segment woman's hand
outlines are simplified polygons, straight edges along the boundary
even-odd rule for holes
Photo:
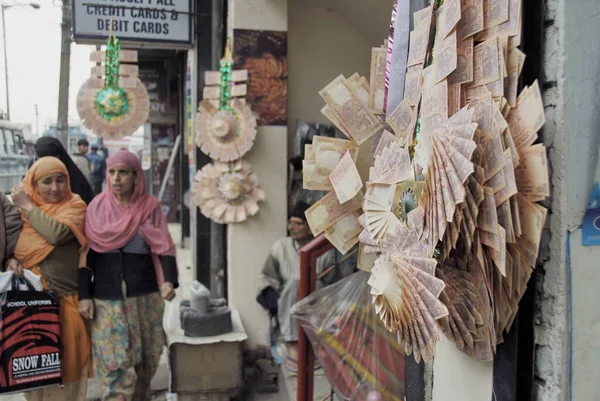
[[[22,264],[17,260],[13,258],[10,258],[7,263],[6,266],[6,270],[9,271],[14,271],[17,277],[21,278],[24,274],[24,268]]]
[[[13,204],[23,211],[23,212],[28,213],[34,208],[34,206],[29,195],[20,187],[14,186],[11,193]]]
[[[176,294],[175,295],[175,290],[173,284],[169,282],[164,282],[161,286],[160,290],[162,298],[168,301],[170,301],[174,299]]]
[[[78,306],[78,310],[81,316],[85,319],[92,320],[94,316],[94,304],[92,299],[83,299],[85,300],[80,300]]]

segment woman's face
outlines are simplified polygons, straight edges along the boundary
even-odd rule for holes
[[[109,172],[110,182],[113,194],[118,197],[131,196],[135,187],[135,183],[137,178],[137,173],[124,167],[116,167],[110,169]]]
[[[67,191],[67,178],[61,173],[54,173],[39,179],[35,184],[36,191],[46,203],[60,203],[64,198]]]

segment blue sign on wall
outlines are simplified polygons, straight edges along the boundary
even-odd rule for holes
[[[582,245],[587,246],[600,245],[600,184],[597,177],[596,178],[590,195],[586,212],[584,217],[582,231]]]

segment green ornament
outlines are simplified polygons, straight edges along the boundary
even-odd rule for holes
[[[129,104],[127,96],[124,90],[119,87],[119,74],[120,62],[119,53],[121,48],[119,41],[116,37],[112,36],[107,39],[105,58],[105,77],[104,88],[97,93],[95,104],[95,108],[98,114],[107,121],[117,121],[129,112]]]
[[[222,60],[220,63],[220,87],[221,85],[219,104],[219,110],[231,110],[231,88],[232,84],[231,80],[232,76],[233,60]]]
[[[96,97],[96,111],[105,119],[110,121],[117,120],[129,112],[129,103],[125,92],[120,87],[108,87],[99,91]]]

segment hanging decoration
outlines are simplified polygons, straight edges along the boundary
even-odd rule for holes
[[[203,153],[213,159],[213,164],[205,166],[196,176],[194,186],[194,199],[203,214],[214,221],[224,224],[239,223],[256,214],[259,210],[257,202],[265,199],[264,191],[258,188],[258,182],[256,175],[252,173],[250,164],[240,159],[253,147],[257,132],[256,117],[251,110],[244,97],[247,91],[247,85],[243,83],[249,78],[247,70],[233,70],[233,61],[228,41],[225,51],[225,57],[221,60],[219,71],[209,71],[205,73],[205,86],[203,90],[203,100],[199,103],[196,121],[196,143]]]
[[[202,214],[214,221],[223,224],[236,223],[245,221],[248,216],[254,216],[259,210],[258,201],[265,201],[265,192],[259,188],[256,174],[252,173],[249,162],[239,160],[233,163],[226,163],[216,162],[208,164],[196,173],[193,194],[195,203],[199,206]]]
[[[98,63],[104,62],[103,66],[92,67],[92,75],[81,87],[77,96],[77,109],[84,126],[96,134],[106,139],[117,139],[130,135],[146,122],[149,114],[150,104],[148,93],[144,85],[138,77],[138,67],[134,64],[123,64],[125,63],[137,63],[137,51],[121,51],[119,39],[109,33],[105,51],[96,51],[91,54],[90,61]]]
[[[435,341],[443,333],[462,351],[480,360],[492,360],[497,346],[511,327],[537,258],[548,209],[538,204],[550,195],[546,149],[536,134],[546,122],[538,81],[517,92],[526,55],[518,49],[521,41],[521,0],[510,0],[488,14],[480,2],[461,12],[461,0],[444,0],[414,13],[414,29],[410,34],[403,100],[383,118],[381,105],[386,53],[377,48],[372,51],[371,82],[356,74],[348,78],[340,75],[319,93],[326,103],[322,111],[349,139],[314,142],[306,152],[303,169],[305,188],[331,191],[307,211],[307,218],[314,236],[324,232],[330,237],[340,237],[338,221],[346,220],[344,227],[360,226],[358,267],[368,272],[374,309],[388,330],[393,331],[406,354],[428,361],[435,351]]]
[[[249,107],[238,99],[227,100],[222,109],[216,108],[213,103],[204,100],[199,104],[196,122],[196,144],[203,152],[213,159],[223,162],[235,161],[242,157],[253,147],[256,136],[256,119]]]

